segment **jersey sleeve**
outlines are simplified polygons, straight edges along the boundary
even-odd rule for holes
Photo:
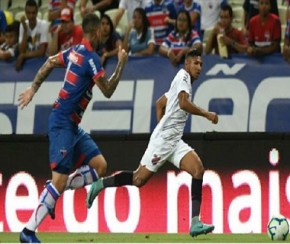
[[[178,84],[177,89],[178,92],[176,93],[178,94],[182,91],[184,91],[189,94],[190,94],[190,90],[191,84],[190,76],[185,70],[181,70],[178,74],[178,77],[177,77],[179,81],[177,84]]]

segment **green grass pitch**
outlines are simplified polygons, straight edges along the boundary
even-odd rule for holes
[[[266,234],[213,234],[201,235],[197,237],[193,238],[186,234],[168,234],[146,233],[131,234],[109,233],[57,233],[41,232],[36,234],[42,242],[51,243],[273,243]],[[1,232],[0,235],[0,243],[15,243],[19,242],[19,233],[5,233]],[[288,243],[289,241],[285,241],[281,243]]]

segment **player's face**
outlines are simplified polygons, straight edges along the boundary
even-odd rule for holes
[[[186,59],[185,64],[185,68],[188,73],[189,73],[193,80],[199,79],[198,78],[201,72],[202,68],[202,61],[201,56],[194,56],[196,57],[191,57]]]

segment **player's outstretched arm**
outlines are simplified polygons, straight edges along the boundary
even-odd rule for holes
[[[42,83],[48,76],[55,66],[56,67],[61,67],[61,61],[58,55],[54,55],[56,56],[49,57],[46,61],[41,67],[38,71],[30,87],[26,88],[19,96],[18,100],[20,108],[22,109],[29,104],[35,94],[38,90]]]
[[[118,84],[121,77],[122,72],[127,61],[128,56],[126,51],[119,46],[118,55],[118,63],[113,74],[112,75],[109,79],[105,76],[97,78],[95,81],[95,82],[98,86],[102,92],[105,96],[105,97],[110,98],[114,92]]]
[[[188,95],[185,91],[181,91],[178,96],[180,108],[189,113],[195,115],[202,116],[206,118],[212,122],[212,123],[217,124],[218,122],[218,115],[214,112],[210,112],[203,109],[199,107],[193,103],[189,100],[189,93]]]

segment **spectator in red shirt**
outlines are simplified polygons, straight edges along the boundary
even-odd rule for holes
[[[70,8],[65,8],[63,9],[62,9],[60,18],[61,20],[61,25],[58,26],[56,30],[53,34],[52,39],[49,43],[48,48],[47,55],[51,56],[55,54],[59,51],[66,49],[81,42],[83,36],[83,32],[81,26],[77,25],[74,24],[73,15],[73,10]]]
[[[247,54],[250,56],[262,56],[271,54],[276,52],[280,52],[281,30],[281,23],[279,18],[277,15],[270,13],[271,5],[269,0],[259,0],[258,9],[259,7],[259,14],[251,18],[249,24],[249,33],[248,40],[250,45],[247,49]]]
[[[210,34],[205,47],[205,53],[208,54],[212,53],[214,49],[214,54],[219,54],[220,52],[218,47],[218,43],[217,38],[220,33],[221,35],[221,41],[227,48],[228,54],[239,53],[245,53],[247,46],[247,42],[242,32],[236,28],[232,26],[233,15],[233,11],[230,5],[226,4],[221,7],[220,15],[218,23],[215,26]]]

